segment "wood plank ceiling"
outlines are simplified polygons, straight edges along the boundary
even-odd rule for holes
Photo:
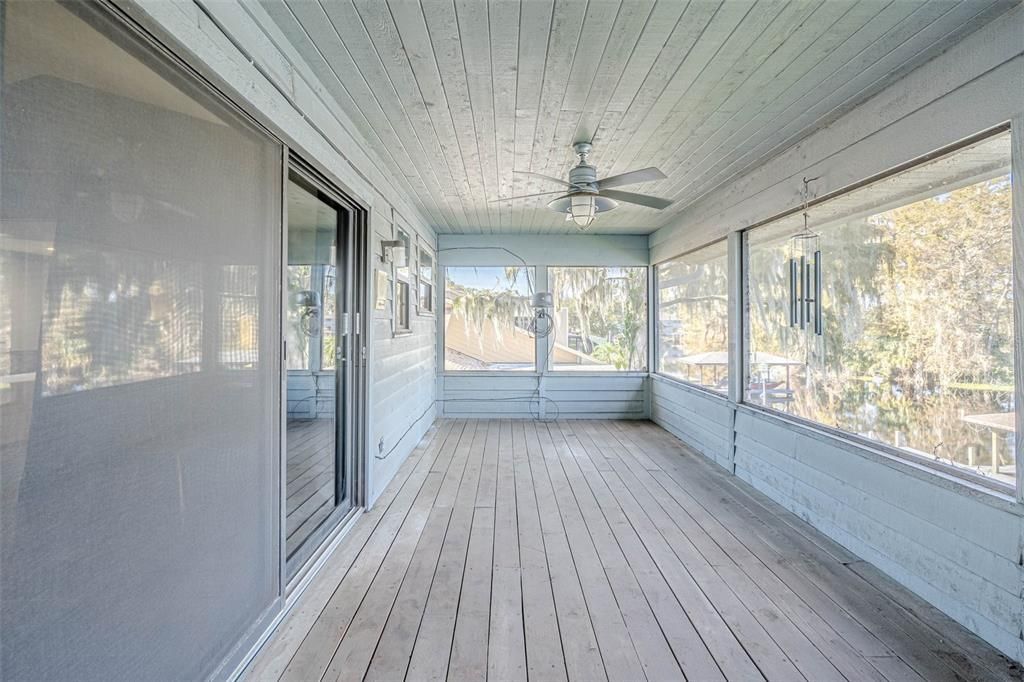
[[[603,177],[654,164],[668,179],[625,188],[674,200],[663,212],[625,204],[598,219],[591,233],[651,233],[712,189],[797,142],[1013,5],[1013,0],[620,0],[299,0],[262,0],[266,15],[293,46],[440,233],[572,233],[576,228],[545,207],[549,197],[489,203],[492,199],[558,189],[512,171],[532,171],[564,178],[574,161],[571,143],[588,140],[595,146],[591,159]]]

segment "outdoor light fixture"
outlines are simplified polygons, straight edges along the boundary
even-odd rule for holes
[[[596,217],[596,204],[594,195],[583,193],[572,195],[569,215],[574,223],[581,229],[585,229],[591,225]]]

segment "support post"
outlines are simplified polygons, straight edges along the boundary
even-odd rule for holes
[[[1012,231],[1014,312],[1015,414],[1014,455],[1016,478],[1016,492],[1018,502],[1024,502],[1024,180],[1024,114],[1018,114],[1011,121],[1011,136],[1012,158],[1011,162],[1012,192]]]
[[[746,366],[744,330],[743,325],[743,305],[742,232],[733,232],[728,235],[727,242],[728,298],[727,304],[728,308],[728,397],[730,401],[737,404],[744,400],[743,390],[746,380]]]

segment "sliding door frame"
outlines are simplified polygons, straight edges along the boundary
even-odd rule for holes
[[[337,241],[337,273],[345,275],[335,279],[336,311],[335,323],[342,355],[335,360],[335,462],[351,467],[344,477],[349,508],[338,516],[333,512],[324,523],[325,527],[315,532],[305,541],[316,543],[290,577],[288,571],[287,540],[287,433],[287,379],[284,339],[284,322],[288,299],[285,274],[288,266],[287,237],[288,231],[287,196],[283,200],[281,262],[280,366],[281,376],[279,416],[280,422],[280,571],[283,596],[288,600],[297,595],[344,530],[366,505],[366,406],[368,382],[365,349],[368,343],[365,325],[368,281],[366,258],[368,209],[297,154],[285,149],[284,190],[286,194],[290,174],[294,174],[323,194],[341,209],[345,219],[339,219]]]

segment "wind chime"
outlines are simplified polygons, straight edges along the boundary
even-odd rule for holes
[[[819,235],[809,228],[809,183],[818,178],[803,178],[802,207],[803,229],[790,238],[789,281],[789,326],[805,330],[810,327],[815,335],[823,336],[823,327],[821,301],[822,279],[822,263],[819,242]]]

